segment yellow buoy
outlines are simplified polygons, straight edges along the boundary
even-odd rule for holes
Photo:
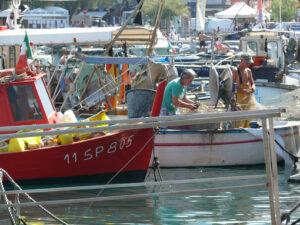
[[[23,139],[21,138],[13,138],[9,140],[8,152],[12,152],[25,151],[25,143]]]
[[[72,134],[62,134],[58,136],[59,140],[62,145],[65,144],[73,143],[73,139]]]

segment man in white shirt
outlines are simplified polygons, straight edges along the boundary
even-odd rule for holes
[[[10,30],[15,29],[14,20],[14,12],[12,12],[7,16],[6,23],[7,25]]]

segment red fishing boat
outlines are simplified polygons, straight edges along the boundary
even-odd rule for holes
[[[151,128],[144,129],[122,130],[107,134],[73,142],[73,143],[42,147],[23,151],[9,152],[4,152],[0,153],[0,167],[8,172],[14,180],[21,184],[36,184],[40,185],[52,183],[63,185],[73,183],[82,183],[86,184],[90,183],[123,182],[140,182],[144,181],[148,168],[151,156],[153,144],[153,133]],[[57,113],[43,78],[44,74],[38,74],[34,76],[25,76],[24,78],[0,84],[0,127],[37,124],[52,124],[56,122]]]

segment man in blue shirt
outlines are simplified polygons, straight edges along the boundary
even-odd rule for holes
[[[191,69],[186,69],[181,73],[180,77],[173,80],[168,83],[165,89],[163,100],[162,107],[160,115],[175,115],[177,108],[177,107],[181,107],[186,108],[193,110],[197,109],[196,103],[190,100],[186,97],[186,95],[187,87],[191,84],[196,75],[195,71]]]

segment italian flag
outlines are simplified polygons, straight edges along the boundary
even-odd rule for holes
[[[19,71],[22,70],[29,68],[28,67],[27,59],[33,59],[32,53],[27,32],[25,32],[25,37],[23,42],[21,48],[19,59],[17,64],[15,68],[16,72],[18,69]]]
[[[168,48],[169,52],[170,52],[174,54],[176,54],[176,49],[174,48],[173,47],[170,41],[168,39]]]

